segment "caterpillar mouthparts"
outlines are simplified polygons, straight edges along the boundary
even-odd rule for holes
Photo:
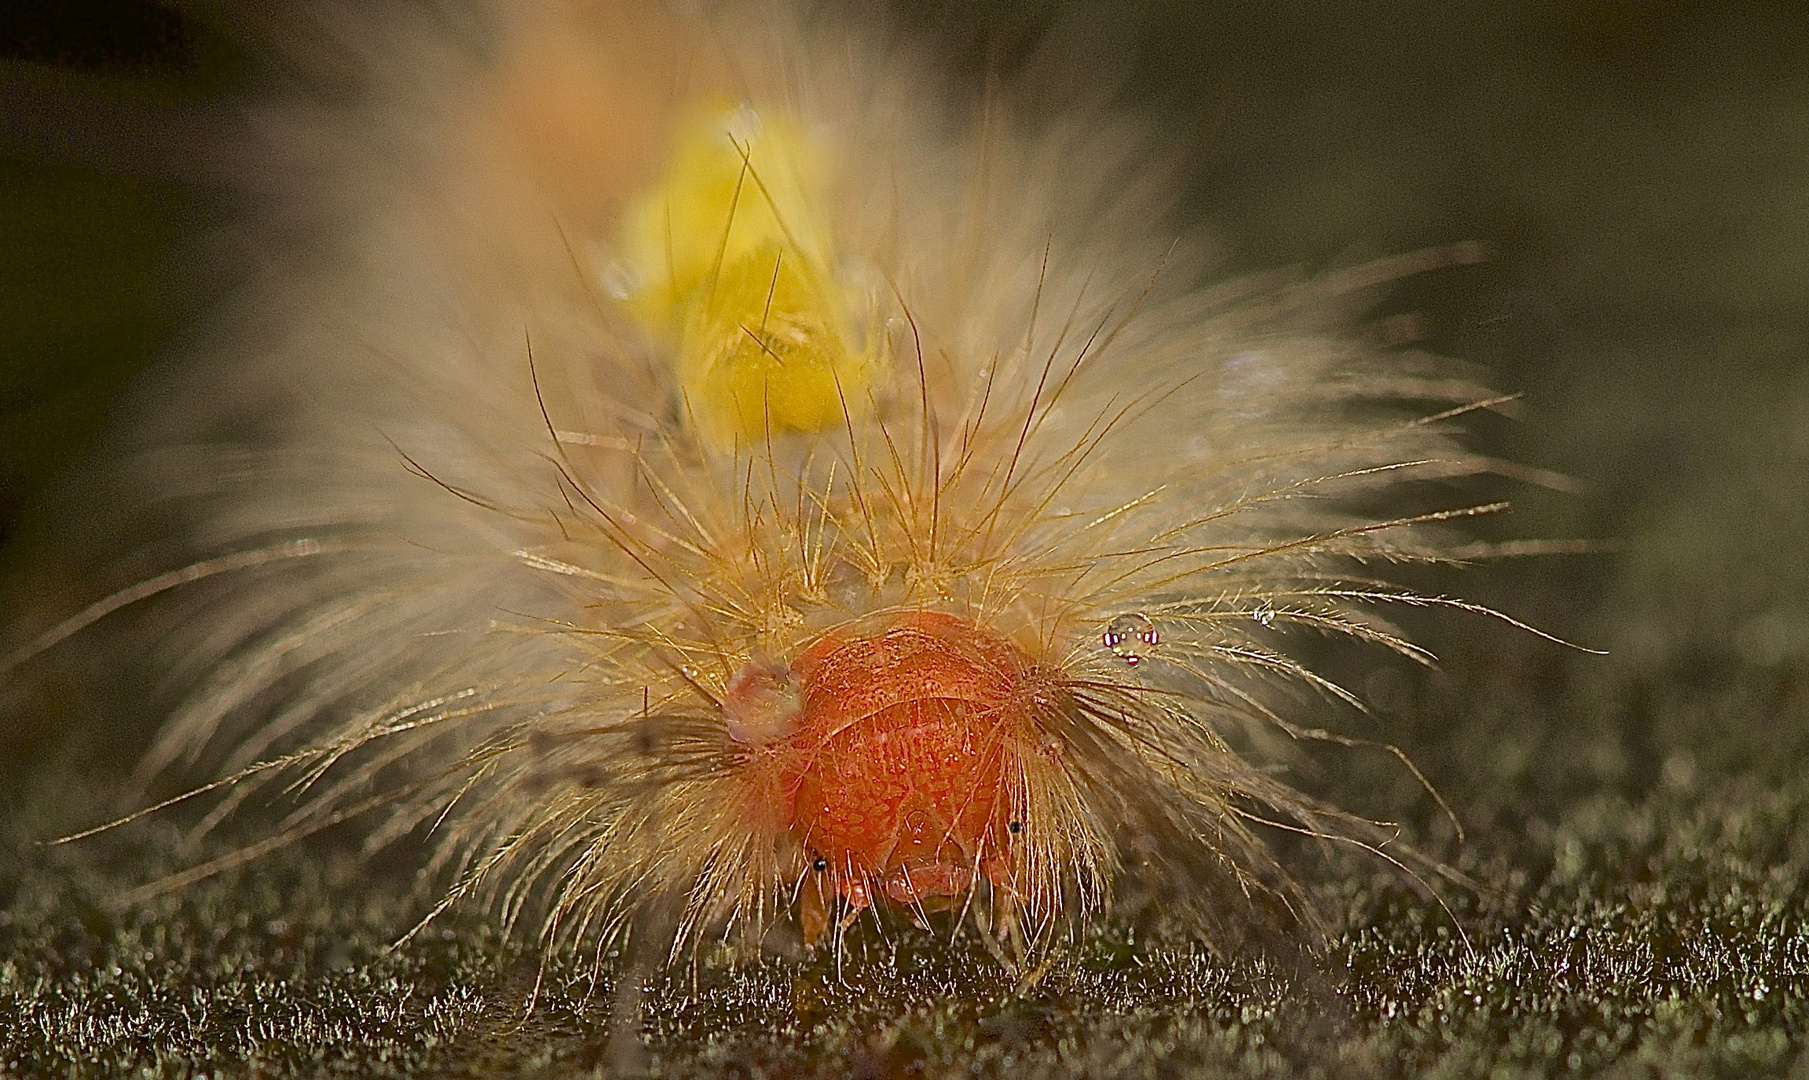
[[[1339,328],[1353,291],[1475,256],[1471,247],[1423,254],[1312,280],[1201,289],[1160,227],[1161,191],[1107,114],[1015,121],[997,100],[966,110],[935,95],[910,53],[758,6],[691,17],[639,0],[572,4],[477,4],[485,42],[406,4],[325,27],[332,47],[292,46],[300,69],[324,52],[361,72],[360,104],[280,99],[253,120],[288,189],[273,197],[265,266],[203,354],[142,399],[138,456],[110,474],[156,519],[156,550],[184,553],[15,650],[11,668],[102,618],[130,628],[141,664],[168,673],[145,777],[202,766],[221,800],[202,830],[262,799],[294,801],[270,837],[146,890],[168,888],[357,818],[369,851],[416,838],[441,902],[484,901],[508,926],[532,912],[547,948],[648,935],[670,958],[716,940],[756,950],[789,925],[808,943],[839,942],[865,917],[949,918],[1020,957],[1134,889],[1224,949],[1260,926],[1312,937],[1322,918],[1256,834],[1265,823],[1379,850],[1394,834],[1289,788],[1260,760],[1264,732],[1318,737],[1285,717],[1278,684],[1352,697],[1289,653],[1290,633],[1334,634],[1428,659],[1376,612],[1389,605],[1480,608],[1390,585],[1375,564],[1455,560],[1449,523],[1501,505],[1422,506],[1408,490],[1488,468],[1454,442],[1448,420],[1499,402],[1425,357],[1387,352]]]

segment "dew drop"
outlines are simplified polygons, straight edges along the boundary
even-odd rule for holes
[[[1101,636],[1101,644],[1129,666],[1137,666],[1149,652],[1160,644],[1160,635],[1152,620],[1142,613],[1127,613],[1116,617],[1107,626]]]
[[[1273,627],[1276,619],[1276,612],[1270,601],[1264,599],[1252,613],[1254,620],[1266,629]]]

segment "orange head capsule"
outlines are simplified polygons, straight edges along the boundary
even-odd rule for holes
[[[906,614],[872,636],[821,639],[795,659],[790,673],[798,688],[797,709],[785,736],[749,752],[757,802],[793,843],[807,865],[800,915],[807,940],[819,937],[837,895],[852,915],[879,897],[921,909],[964,896],[981,880],[1009,892],[1013,875],[1013,841],[1027,821],[1025,758],[1044,742],[1049,719],[1064,699],[1056,672],[1035,662],[1016,644],[967,620],[936,612]]]

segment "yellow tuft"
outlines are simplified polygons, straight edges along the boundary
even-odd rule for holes
[[[706,441],[719,446],[747,445],[782,431],[813,432],[842,421],[845,409],[859,412],[881,363],[873,334],[857,341],[861,309],[873,307],[836,279],[834,247],[818,213],[826,190],[823,148],[788,118],[765,116],[744,105],[730,109],[716,104],[679,126],[669,169],[657,187],[630,206],[622,232],[621,295],[624,307],[672,356],[689,421]]]

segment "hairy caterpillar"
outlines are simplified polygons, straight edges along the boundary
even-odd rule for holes
[[[11,667],[102,617],[130,617],[179,692],[143,769],[213,768],[211,825],[254,798],[294,796],[291,813],[241,860],[356,817],[372,849],[426,834],[446,905],[483,899],[508,923],[532,913],[549,945],[649,936],[671,957],[718,939],[757,949],[780,926],[833,945],[867,913],[949,911],[1020,955],[1132,888],[1153,896],[1220,946],[1267,927],[1316,933],[1319,915],[1253,831],[1261,821],[1380,848],[1387,830],[1298,794],[1239,752],[1270,730],[1301,734],[1278,710],[1272,684],[1291,680],[1346,696],[1283,650],[1288,628],[1341,634],[1424,657],[1372,611],[1387,604],[1466,606],[1387,585],[1371,563],[1451,560],[1459,551],[1441,525],[1495,505],[1401,509],[1400,480],[1443,480],[1487,467],[1454,444],[1444,421],[1492,401],[1423,357],[1387,353],[1340,328],[1351,292],[1472,252],[1435,253],[1303,282],[1203,289],[1158,226],[1164,188],[1108,117],[1024,123],[993,100],[967,110],[925,92],[920,65],[802,16],[764,8],[685,15],[648,2],[549,3],[482,7],[466,21],[401,7],[322,21],[295,63],[355,71],[356,99],[301,100],[260,114],[276,196],[267,261],[210,351],[141,407],[140,455],[117,475],[157,534],[157,572],[17,647]]]

